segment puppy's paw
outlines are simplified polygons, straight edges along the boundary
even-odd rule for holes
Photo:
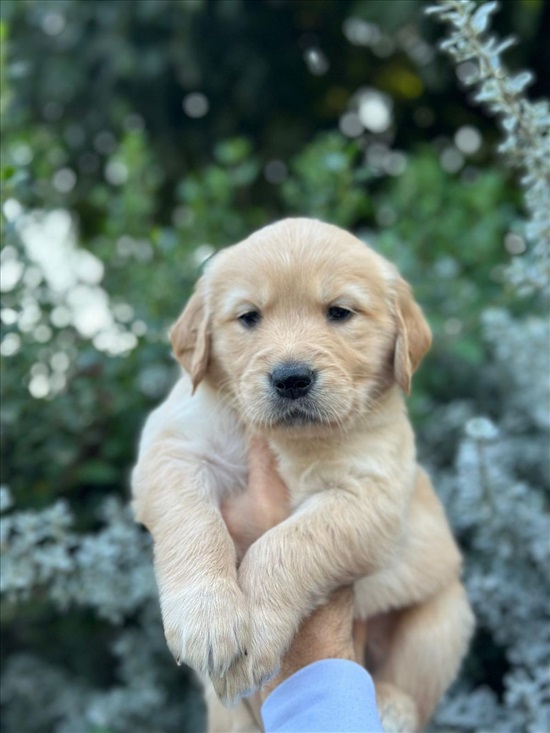
[[[252,646],[245,656],[238,659],[224,675],[212,680],[216,692],[221,702],[227,706],[232,706],[238,703],[243,697],[247,697],[259,689],[278,672],[280,665],[280,656],[270,654],[265,648],[261,654]]]
[[[267,611],[267,609],[253,606],[250,613],[250,642],[248,646],[246,655],[236,660],[227,673],[219,678],[213,680],[214,686],[220,700],[226,705],[235,705],[242,697],[246,697],[256,691],[277,674],[280,668],[282,657],[289,647],[296,630],[293,616],[280,613],[276,615]]]
[[[175,593],[161,593],[161,607],[165,634],[168,645],[178,664],[185,663],[198,672],[208,674],[213,677],[221,677],[246,652],[249,639],[249,618],[244,597],[235,581],[224,579],[215,579],[206,584],[196,585],[182,589]]]
[[[376,683],[376,694],[377,704],[383,729],[387,733],[415,733],[418,729],[418,712],[417,707],[413,699],[407,694],[390,684],[386,683]]]
[[[239,583],[248,602],[250,623],[250,641],[247,647],[247,654],[238,659],[224,675],[212,676],[212,682],[220,700],[226,705],[234,705],[242,698],[255,692],[277,673],[280,667],[282,658],[289,647],[301,621],[301,616],[287,599],[274,592],[274,588],[266,588],[266,579],[270,579],[270,569],[272,565],[269,553],[258,552],[257,545],[252,545],[245,556],[239,568]]]

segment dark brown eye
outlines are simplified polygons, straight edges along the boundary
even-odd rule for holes
[[[333,306],[327,309],[327,317],[329,321],[335,322],[346,321],[353,315],[352,311],[346,308],[335,306]]]
[[[257,311],[251,311],[241,315],[238,320],[242,323],[241,324],[247,328],[252,328],[256,326],[260,322],[261,318],[261,314]]]

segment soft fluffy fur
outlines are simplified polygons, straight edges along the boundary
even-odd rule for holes
[[[427,474],[416,463],[414,438],[402,396],[431,341],[430,330],[408,286],[393,266],[350,234],[334,226],[307,219],[289,219],[269,226],[214,256],[171,334],[174,351],[186,371],[164,404],[151,415],[144,430],[133,485],[136,517],[150,529],[155,541],[155,565],[166,637],[173,656],[210,677],[221,700],[232,702],[256,689],[275,672],[300,623],[335,587],[355,581],[356,616],[368,620],[367,660],[375,679],[385,729],[413,731],[423,726],[456,673],[472,632],[473,617],[460,580],[461,558]],[[250,433],[265,435],[278,460],[279,471],[291,494],[292,515],[254,543],[240,562],[219,510],[221,498],[247,486],[246,439]],[[317,380],[305,407],[275,399],[268,376],[277,365],[288,361],[308,363],[317,373]],[[354,315],[342,323],[326,319],[330,306],[350,308]],[[249,311],[261,312],[261,322],[247,329],[238,318]],[[230,712],[219,725],[221,730],[238,729],[239,712]]]

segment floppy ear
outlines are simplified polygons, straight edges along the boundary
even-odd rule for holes
[[[396,300],[397,334],[394,357],[394,373],[397,382],[406,393],[410,393],[412,375],[418,367],[422,359],[430,347],[432,340],[431,331],[421,309],[414,299],[411,288],[400,276],[395,284]]]
[[[205,300],[205,288],[203,278],[198,283],[182,314],[170,330],[170,337],[174,354],[190,376],[192,381],[193,393],[207,371],[210,349],[210,320]]]

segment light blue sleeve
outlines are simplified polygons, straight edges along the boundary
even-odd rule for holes
[[[306,666],[280,684],[264,701],[261,712],[266,733],[383,733],[376,705],[374,685],[370,674],[356,662],[340,659],[325,659]]]

